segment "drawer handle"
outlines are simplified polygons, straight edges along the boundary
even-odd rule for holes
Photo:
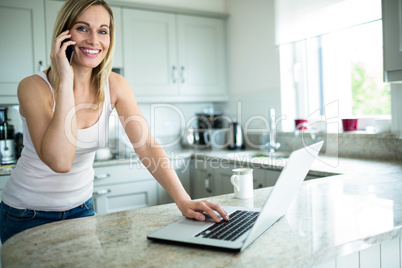
[[[210,187],[210,180],[211,174],[207,174],[209,175],[206,177],[204,181],[205,189],[208,193],[212,193],[212,191]]]
[[[111,190],[109,189],[105,190],[107,189],[103,190],[101,190],[94,192],[93,191],[93,195],[99,196],[102,195],[106,195],[111,193]]]
[[[102,174],[96,175],[95,174],[94,179],[105,179],[110,177],[110,175],[108,172],[107,174]]]

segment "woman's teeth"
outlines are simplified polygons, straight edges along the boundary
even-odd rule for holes
[[[95,54],[99,53],[99,50],[93,50],[85,49],[84,52],[90,54]]]

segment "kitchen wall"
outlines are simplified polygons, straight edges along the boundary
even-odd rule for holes
[[[140,104],[140,107],[148,121],[153,132],[160,142],[165,142],[174,139],[179,135],[181,122],[180,113],[187,119],[186,124],[197,112],[203,112],[204,108],[213,105],[216,111],[220,111],[243,124],[250,123],[248,128],[267,128],[259,116],[267,118],[269,108],[274,107],[279,115],[281,111],[279,61],[279,50],[274,41],[274,11],[273,0],[205,0],[201,1],[193,0],[173,0],[169,1],[159,0],[119,0],[119,2],[126,2],[138,4],[148,4],[169,7],[225,13],[230,14],[227,23],[227,60],[229,101],[225,103],[174,104],[173,107],[159,107],[155,110],[151,104]]]
[[[227,0],[227,11],[230,15],[227,24],[229,88],[230,100],[225,107],[225,112],[232,117],[240,117],[243,125],[250,119],[250,128],[264,128],[265,125],[259,116],[268,117],[269,108],[272,107],[276,109],[277,115],[281,114],[281,106],[279,60],[279,48],[275,46],[274,4],[274,0]]]

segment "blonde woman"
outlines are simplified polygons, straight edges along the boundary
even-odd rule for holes
[[[92,195],[94,171],[92,167],[96,150],[106,144],[108,128],[108,121],[111,110],[115,108],[127,134],[140,160],[153,160],[146,163],[159,163],[159,166],[148,166],[149,170],[154,170],[153,175],[172,197],[184,216],[203,221],[205,217],[202,212],[211,216],[215,221],[220,221],[213,211],[217,211],[226,221],[228,217],[220,205],[202,201],[192,201],[184,189],[174,170],[165,163],[168,159],[164,151],[153,138],[138,106],[134,95],[127,81],[121,76],[111,71],[114,43],[114,23],[112,10],[104,0],[67,0],[58,15],[54,29],[51,55],[52,65],[47,70],[21,80],[18,89],[18,96],[20,104],[20,113],[24,128],[24,150],[3,192],[0,208],[0,234],[2,242],[19,232],[39,225],[56,221],[94,215]],[[71,64],[66,56],[66,48],[71,45],[75,48]]]

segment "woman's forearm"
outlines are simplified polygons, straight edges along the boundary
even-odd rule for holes
[[[42,160],[53,170],[57,172],[68,172],[71,168],[74,158],[76,150],[77,127],[75,113],[73,87],[73,79],[64,83],[60,82],[59,90],[56,101],[56,105],[53,117],[43,137],[41,145],[41,152]]]
[[[162,147],[158,144],[150,146],[146,146],[146,148],[137,149],[136,151],[139,158],[159,183],[169,194],[173,199],[178,206],[183,202],[191,200],[190,196],[188,194],[184,188],[174,169],[171,164],[169,159]]]

